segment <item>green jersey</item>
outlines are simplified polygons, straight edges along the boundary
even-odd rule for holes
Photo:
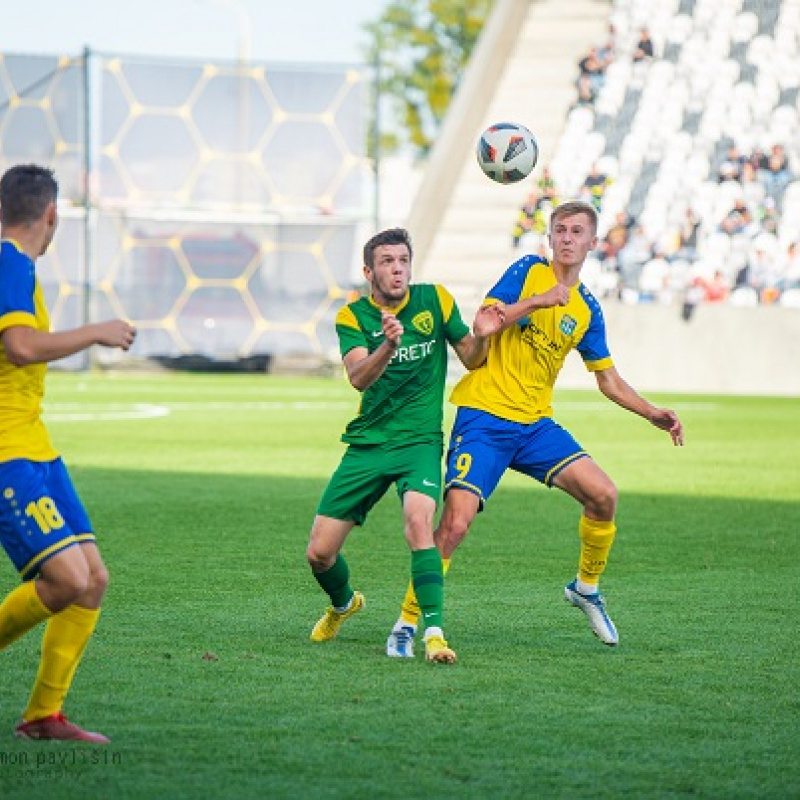
[[[452,295],[441,285],[413,284],[399,308],[390,310],[404,327],[400,344],[382,376],[363,392],[358,415],[350,422],[341,440],[349,444],[372,445],[396,441],[403,444],[427,441],[442,441],[443,399],[447,368],[447,343],[455,344],[469,333]],[[364,297],[343,307],[336,317],[336,327],[342,356],[354,348],[364,346],[371,354],[384,340],[381,319],[381,308],[369,297]]]

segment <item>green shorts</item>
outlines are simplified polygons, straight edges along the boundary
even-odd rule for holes
[[[349,445],[339,466],[331,478],[318,506],[317,514],[340,520],[354,521],[358,526],[363,524],[369,512],[383,496],[391,484],[395,483],[401,502],[406,491],[414,491],[431,497],[438,505],[441,494],[441,481],[443,448],[441,443],[419,443],[401,447]]]

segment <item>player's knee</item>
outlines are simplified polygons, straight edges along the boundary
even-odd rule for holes
[[[89,591],[101,597],[106,593],[110,578],[109,573],[104,564],[100,564],[93,569],[90,576],[90,580]]]
[[[405,522],[405,532],[407,540],[412,549],[421,549],[433,546],[433,534],[431,515],[419,512],[421,513],[415,513],[407,514]]]
[[[447,558],[451,555],[467,535],[472,519],[471,515],[457,511],[452,511],[443,515],[435,537],[437,546],[442,554]]]
[[[309,544],[306,553],[306,559],[313,572],[317,573],[326,571],[332,567],[335,561],[335,554],[328,553],[321,550],[313,544]]]
[[[83,598],[90,589],[91,581],[88,570],[62,570],[54,579],[46,580],[46,588],[42,595],[44,603],[55,613]]]
[[[607,479],[595,487],[585,507],[591,512],[590,516],[597,519],[606,519],[610,520],[614,518],[616,511],[618,495],[616,485],[609,479]]]

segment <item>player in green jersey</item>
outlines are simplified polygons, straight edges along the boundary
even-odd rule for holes
[[[464,366],[473,370],[486,360],[490,337],[501,330],[505,314],[501,305],[483,306],[476,315],[472,334],[463,322],[453,296],[441,285],[411,284],[412,245],[407,231],[397,228],[383,231],[372,238],[364,246],[364,272],[371,294],[341,308],[335,322],[344,365],[351,384],[362,393],[361,407],[341,438],[349,446],[320,500],[307,549],[307,558],[315,578],[332,602],[311,633],[313,642],[334,639],[344,621],[365,606],[364,596],[350,587],[349,566],[340,552],[353,526],[363,524],[369,512],[394,483],[403,507],[405,536],[411,550],[411,578],[422,613],[427,661],[452,664],[456,657],[444,638],[442,627],[443,583],[442,561],[433,539],[433,519],[441,492],[443,399],[447,367],[447,344],[451,345]]]

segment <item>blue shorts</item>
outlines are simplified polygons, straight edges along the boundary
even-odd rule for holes
[[[511,469],[529,476],[550,487],[555,476],[570,463],[587,455],[572,435],[550,418],[542,418],[531,424],[526,424],[505,420],[483,411],[459,407],[450,437],[445,480],[445,492],[453,487],[468,490],[478,496],[481,508],[495,489],[505,471]]]
[[[59,458],[49,462],[37,462],[21,459],[0,463],[0,542],[24,581],[35,577],[43,563],[54,555],[71,546],[95,540],[91,523],[75,490],[63,461]]]

